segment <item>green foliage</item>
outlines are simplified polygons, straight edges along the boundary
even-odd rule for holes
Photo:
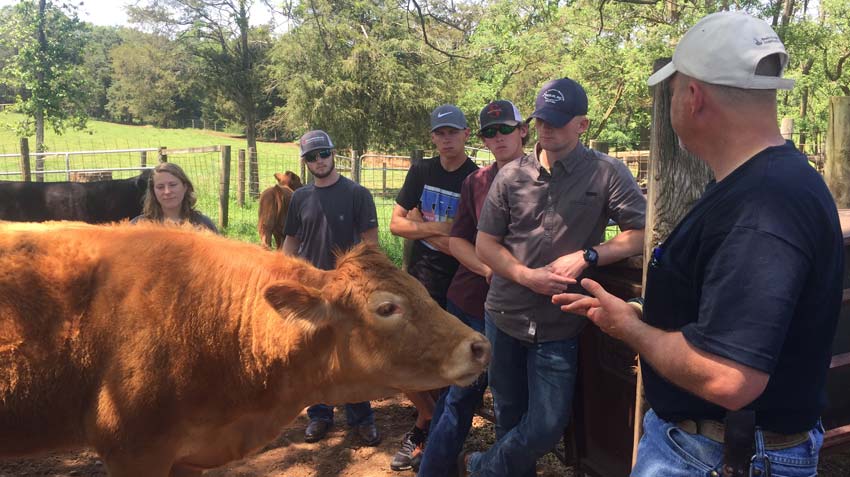
[[[36,132],[37,117],[42,117],[56,133],[60,134],[69,127],[79,129],[84,128],[87,120],[86,109],[88,102],[87,79],[83,73],[83,57],[90,29],[77,18],[76,10],[47,1],[42,17],[36,1],[21,1],[5,13],[9,14],[0,25],[0,44],[11,55],[6,58],[1,75],[3,82],[17,90],[15,109],[24,114],[23,120],[13,126],[18,136],[28,136]],[[44,35],[43,41],[39,41],[38,31],[41,24]]]
[[[108,92],[108,110],[111,116],[123,122],[137,120],[162,126],[176,119],[196,116],[200,108],[200,99],[204,97],[204,87],[199,73],[202,69],[197,60],[179,43],[160,35],[131,32],[126,35],[125,41],[111,50],[113,77]]]

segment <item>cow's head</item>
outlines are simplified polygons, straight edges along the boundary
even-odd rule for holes
[[[303,186],[303,184],[299,176],[295,173],[291,171],[287,171],[284,173],[275,173],[274,175],[277,181],[279,186],[288,187],[294,191]]]
[[[272,285],[265,291],[265,297],[280,313],[311,321],[313,334],[321,344],[314,347],[314,351],[331,349],[328,369],[315,369],[316,373],[329,372],[329,378],[346,394],[323,396],[329,402],[363,400],[399,390],[409,391],[435,389],[451,384],[466,385],[471,383],[485,370],[490,358],[490,346],[485,337],[469,328],[438,306],[418,281],[396,267],[376,247],[361,245],[338,257],[336,270],[327,273],[325,282],[318,288],[307,283],[281,282]]]

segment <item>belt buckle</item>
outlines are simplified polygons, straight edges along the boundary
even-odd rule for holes
[[[749,477],[771,477],[772,473],[771,468],[771,462],[769,458],[766,454],[758,455],[760,454],[754,454],[750,461]],[[759,471],[758,469],[754,469],[754,465],[757,459],[761,459],[763,463],[764,467],[764,472]]]

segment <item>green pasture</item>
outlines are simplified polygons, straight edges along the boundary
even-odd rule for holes
[[[240,205],[238,199],[237,151],[246,147],[244,139],[223,133],[197,129],[163,129],[147,126],[123,125],[90,120],[88,129],[83,131],[69,131],[60,136],[46,131],[45,145],[47,152],[85,151],[165,147],[172,150],[206,146],[231,145],[231,152],[228,213],[228,225],[222,232],[230,237],[258,244],[259,239],[256,228],[258,209],[257,201],[251,197],[246,183],[244,202]],[[379,220],[379,238],[382,247],[396,264],[401,264],[403,241],[389,233],[389,223],[396,193],[403,183],[407,169],[384,167],[384,160],[379,156],[363,164],[361,170],[361,184],[373,192]],[[185,170],[193,182],[198,198],[197,208],[219,224],[219,191],[221,175],[221,155],[216,152],[169,154],[167,160],[178,164]],[[275,184],[273,173],[289,170],[302,174],[297,145],[290,143],[258,142],[259,191]],[[106,154],[87,154],[70,156],[70,169],[124,168],[128,170],[111,172],[114,179],[138,175],[141,159],[139,151]],[[0,173],[15,173],[0,176],[0,180],[20,180],[19,139],[7,128],[0,128],[0,155],[12,155],[0,158]],[[61,155],[45,157],[45,171],[61,171],[56,173],[45,173],[45,181],[66,181],[66,156]],[[344,176],[351,177],[350,159],[338,157],[337,166]],[[17,114],[0,111],[0,125],[13,123],[21,117]],[[475,160],[484,165],[492,160],[488,152],[478,150]],[[157,163],[157,152],[147,152],[147,167]],[[616,233],[614,228],[606,233],[607,238]],[[32,153],[35,147],[32,138],[30,148]],[[344,155],[346,151],[338,151],[338,155]],[[33,172],[35,162],[31,157]]]

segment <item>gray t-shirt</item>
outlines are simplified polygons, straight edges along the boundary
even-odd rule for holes
[[[313,184],[302,187],[294,192],[284,227],[284,235],[298,237],[300,244],[297,255],[306,259],[319,268],[329,270],[335,267],[335,250],[345,251],[360,241],[360,234],[378,226],[376,210],[373,198],[367,189],[340,175],[338,182],[326,187],[317,187]]]
[[[629,169],[620,161],[579,144],[565,159],[555,162],[550,173],[542,167],[538,158],[539,144],[534,152],[504,166],[495,178],[482,209],[477,230],[502,238],[502,243],[513,256],[530,268],[543,267],[561,256],[601,243],[609,219],[615,221],[622,230],[643,229],[645,224],[646,201]],[[530,342],[566,339],[578,335],[585,323],[585,318],[561,312],[552,302],[550,296],[540,295],[506,278],[494,274],[485,305],[488,314],[502,331],[518,339]]]

